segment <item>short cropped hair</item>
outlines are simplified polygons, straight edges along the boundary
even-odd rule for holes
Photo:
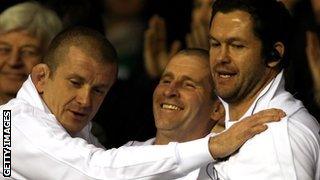
[[[69,47],[74,46],[80,48],[87,54],[91,56],[100,63],[107,64],[112,64],[117,66],[118,57],[115,49],[113,46],[102,34],[95,30],[86,27],[82,27],[78,26],[79,27],[74,27],[68,28],[58,34],[52,41],[48,48],[47,52],[44,57],[43,63],[47,64],[51,71],[54,73],[57,68],[64,58],[63,58],[69,51]]]
[[[20,30],[24,30],[31,35],[41,39],[42,44],[47,47],[54,36],[62,30],[62,23],[57,14],[53,11],[44,7],[36,2],[23,2],[25,3],[20,3],[10,7],[3,11],[0,15],[0,33],[7,33],[13,31]]]
[[[175,55],[195,56],[200,58],[198,59],[200,59],[207,62],[209,64],[210,64],[210,62],[209,51],[204,49],[198,48],[189,48],[181,50]],[[211,91],[211,99],[216,101],[217,97],[215,93],[213,80],[211,74],[209,74],[209,80],[212,88]],[[208,66],[209,69],[210,68],[211,67]],[[210,69],[209,70],[210,73]]]
[[[263,49],[262,50],[262,55],[267,58],[273,49],[273,45],[277,42],[282,42],[285,47],[285,53],[280,62],[280,67],[281,69],[285,67],[289,64],[288,55],[288,48],[290,51],[290,42],[292,39],[292,35],[293,21],[291,16],[289,12],[283,3],[275,0],[216,0],[212,8],[212,14],[210,23],[210,27],[213,19],[217,12],[228,13],[233,11],[240,10],[249,13],[251,17],[253,24],[253,30],[256,36],[261,40]]]

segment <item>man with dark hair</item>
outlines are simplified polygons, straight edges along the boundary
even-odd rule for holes
[[[212,76],[215,84],[216,93],[223,101],[226,111],[226,129],[230,128],[236,122],[258,111],[269,108],[280,108],[286,112],[285,120],[278,123],[271,124],[266,132],[254,137],[240,148],[239,152],[234,154],[227,160],[214,164],[220,179],[301,179],[305,180],[320,179],[320,148],[319,125],[314,117],[310,115],[303,105],[284,89],[283,69],[287,63],[286,55],[289,48],[290,32],[290,15],[282,3],[275,0],[218,0],[213,4],[212,18],[210,26],[210,63]]]
[[[172,143],[162,146],[122,147],[118,149],[104,150],[90,133],[90,121],[96,113],[108,91],[116,78],[117,71],[116,54],[111,44],[99,33],[86,28],[71,28],[59,34],[53,41],[45,58],[46,64],[40,64],[34,67],[32,73],[19,91],[16,98],[0,107],[0,116],[4,116],[3,110],[11,110],[12,131],[11,153],[11,177],[15,179],[153,179],[170,179],[181,176],[216,159],[227,156],[235,151],[248,139],[266,129],[265,123],[269,122],[278,121],[284,116],[282,111],[276,110],[264,111],[258,115],[250,118],[227,131],[214,137],[208,136],[201,139],[183,143]],[[0,174],[7,175],[7,171],[1,168]],[[7,159],[1,153],[0,163]],[[229,137],[235,141],[229,142],[224,141]],[[4,140],[0,137],[0,143],[4,145]],[[0,125],[2,128],[5,122],[1,121]]]

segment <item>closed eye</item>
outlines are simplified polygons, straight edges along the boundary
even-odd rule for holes
[[[237,49],[241,49],[245,47],[244,45],[238,44],[231,44],[232,47]]]
[[[105,90],[103,90],[99,88],[94,88],[93,91],[98,94],[105,94]]]
[[[71,85],[77,88],[80,88],[82,84],[82,83],[76,80],[72,79],[69,80],[69,81]]]
[[[185,82],[184,85],[186,87],[195,89],[196,87],[197,86],[193,83],[189,82]]]

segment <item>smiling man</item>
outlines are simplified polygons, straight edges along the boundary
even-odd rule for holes
[[[12,134],[11,158],[12,179],[122,179],[171,179],[175,177],[180,177],[195,169],[201,167],[217,158],[228,156],[235,151],[248,139],[266,129],[265,123],[279,121],[283,115],[283,111],[273,110],[264,112],[258,116],[254,116],[223,133],[214,137],[208,136],[201,139],[183,143],[171,143],[161,146],[127,147],[121,147],[117,149],[104,150],[90,132],[91,120],[99,108],[102,102],[117,76],[117,57],[114,48],[105,37],[94,30],[78,27],[65,30],[54,38],[44,58],[44,63],[34,67],[32,73],[19,91],[17,97],[0,107],[0,117],[4,116],[2,111],[11,110]],[[3,164],[3,158],[1,153],[0,164]],[[0,126],[3,127],[4,122],[0,120]],[[0,174],[4,174],[4,170],[0,168]],[[4,139],[0,138],[1,145]],[[230,137],[231,141],[225,142]]]
[[[196,49],[187,49],[180,52],[171,59],[166,67],[158,85],[157,86],[154,92],[153,99],[153,110],[155,123],[157,130],[157,132],[154,144],[167,144],[172,141],[183,142],[201,138],[209,134],[215,124],[220,120],[224,118],[224,111],[220,102],[214,94],[212,79],[210,75],[209,62],[209,55],[206,50]]]
[[[20,3],[8,8],[0,14],[0,104],[5,104],[11,99],[15,97],[18,91],[31,72],[32,68],[37,64],[41,62],[43,54],[44,54],[50,42],[57,33],[61,31],[62,27],[62,23],[55,12],[46,8],[35,2],[23,2],[25,3]]]
[[[210,133],[217,122],[224,119],[224,110],[222,104],[214,94],[214,89],[209,66],[209,54],[207,50],[197,49],[187,49],[179,52],[170,59],[156,88],[154,91],[153,100],[153,109],[154,119],[157,130],[156,137],[148,140],[144,142],[132,141],[126,144],[128,146],[163,145],[173,142],[185,142],[205,137]],[[200,168],[199,168],[178,179],[198,179],[199,177]],[[208,176],[202,176],[201,179],[208,178]]]
[[[209,63],[209,55],[208,51],[201,49],[187,49],[179,52],[171,58],[165,69],[161,78],[154,92],[153,99],[153,109],[154,119],[157,130],[156,137],[143,142],[133,141],[127,143],[126,146],[164,145],[173,142],[185,142],[205,137],[209,135],[212,130],[216,130],[217,122],[224,119],[224,109],[214,92],[214,86],[210,72]],[[210,163],[205,165],[189,173],[182,177],[178,178],[179,180],[186,179],[199,179],[203,180],[208,179],[217,178],[217,173]],[[265,110],[252,116],[248,117],[242,122],[249,121],[260,121],[259,118],[271,118],[265,116],[273,110]],[[232,139],[226,138],[224,142],[231,143]],[[242,129],[238,129],[239,132],[244,130],[247,127],[242,127]],[[234,127],[240,124],[236,123]]]
[[[210,64],[217,95],[222,99],[226,110],[226,129],[230,128],[236,122],[258,111],[269,108],[279,108],[284,110],[287,115],[284,121],[272,124],[266,132],[253,138],[241,147],[238,153],[233,154],[229,159],[215,164],[220,179],[300,179],[307,180],[320,179],[320,148],[319,125],[315,119],[309,114],[300,101],[296,99],[284,89],[283,69],[288,62],[287,55],[289,47],[290,33],[290,15],[282,3],[272,0],[217,0],[213,7],[210,31]]]

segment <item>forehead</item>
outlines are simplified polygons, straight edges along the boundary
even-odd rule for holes
[[[103,63],[98,60],[95,59],[91,56],[86,53],[80,48],[74,46],[70,46],[68,52],[63,59],[61,64],[57,67],[57,71],[63,71],[63,73],[74,74],[76,74],[82,77],[88,81],[103,83],[104,82],[111,82],[115,79],[116,73],[116,66],[112,64],[107,64]]]
[[[209,68],[209,61],[204,59],[200,59],[203,58],[198,56],[192,55],[181,55],[181,54],[173,57],[169,62],[165,70],[165,74],[169,72],[176,76],[183,75],[190,77],[194,79],[200,79],[210,75]]]
[[[29,44],[38,45],[40,43],[40,39],[32,35],[26,31],[22,30],[18,31],[12,31],[5,33],[0,33],[0,42],[4,43],[25,44]]]
[[[253,25],[252,19],[250,14],[244,11],[239,10],[235,10],[227,13],[218,12],[214,17],[212,23],[212,25],[210,29],[210,35],[215,37],[221,37],[242,36],[254,36]]]

